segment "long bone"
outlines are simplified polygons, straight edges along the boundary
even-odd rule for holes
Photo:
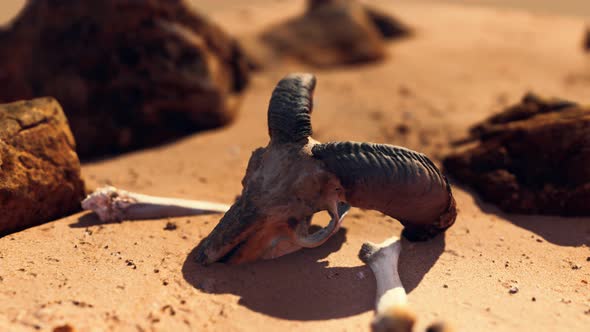
[[[375,244],[370,242],[365,242],[362,246],[359,252],[359,258],[372,269],[376,282],[376,314],[371,326],[373,332],[410,332],[415,324],[416,318],[413,312],[408,309],[407,296],[398,273],[398,262],[401,249],[401,243],[398,237],[392,237],[379,244]]]
[[[209,212],[225,212],[229,209],[229,205],[204,201],[189,200],[183,199],[152,196],[130,192],[110,186],[106,186],[95,191],[82,201],[82,208],[85,210],[93,210],[102,222],[113,222],[125,220],[144,219],[150,219],[201,214]]]

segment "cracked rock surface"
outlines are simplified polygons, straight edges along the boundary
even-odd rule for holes
[[[161,143],[203,129],[218,127],[229,123],[236,115],[240,92],[245,88],[248,78],[246,63],[236,42],[216,25],[194,11],[183,0],[163,1],[155,0],[61,1],[39,0],[30,1],[8,29],[0,31],[0,85],[0,101],[8,102],[44,96],[53,96],[63,105],[78,145],[78,152],[81,157],[98,156]]]
[[[28,101],[22,101],[0,105],[0,205],[2,209],[0,216],[0,235],[8,232],[43,223],[63,216],[79,209],[80,202],[83,197],[84,186],[80,176],[80,164],[75,151],[75,142],[68,125],[67,120],[58,102],[52,98],[41,98]]]
[[[497,204],[503,211],[532,214],[545,214],[569,216],[590,215],[590,134],[590,108],[581,106],[571,102],[555,99],[544,99],[532,94],[527,94],[521,102],[471,128],[470,139],[479,141],[476,146],[449,156],[444,161],[445,169],[458,180],[471,186],[487,201]]]

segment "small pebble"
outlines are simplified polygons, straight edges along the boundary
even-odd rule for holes
[[[509,289],[509,293],[511,294],[515,294],[519,292],[519,288],[517,286],[513,286]]]
[[[167,223],[164,228],[164,230],[171,231],[175,230],[177,229],[177,225],[175,223],[171,222],[167,222]]]
[[[535,302],[536,302],[536,298],[534,297],[532,297],[532,301]]]

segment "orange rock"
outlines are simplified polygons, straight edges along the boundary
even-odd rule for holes
[[[0,105],[0,208],[2,212],[0,216],[0,234],[43,223],[63,216],[79,209],[84,193],[84,186],[80,176],[80,164],[75,151],[75,143],[66,118],[59,104],[53,98],[41,98],[28,101],[23,101]]]

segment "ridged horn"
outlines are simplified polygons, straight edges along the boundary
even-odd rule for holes
[[[405,226],[404,235],[411,240],[425,240],[443,231],[454,223],[456,215],[455,205],[450,186],[446,178],[433,163],[424,155],[405,148],[380,144],[349,142],[317,144],[312,149],[313,157],[322,161],[326,170],[336,175],[345,189],[346,201],[354,207],[377,210],[398,220]]]
[[[313,92],[315,88],[316,80],[315,76],[311,74],[290,74],[279,81],[272,94],[269,105],[268,114],[268,120],[269,134],[273,143],[283,143],[298,142],[306,138],[312,134],[312,130],[310,116],[313,107],[312,100]]]

